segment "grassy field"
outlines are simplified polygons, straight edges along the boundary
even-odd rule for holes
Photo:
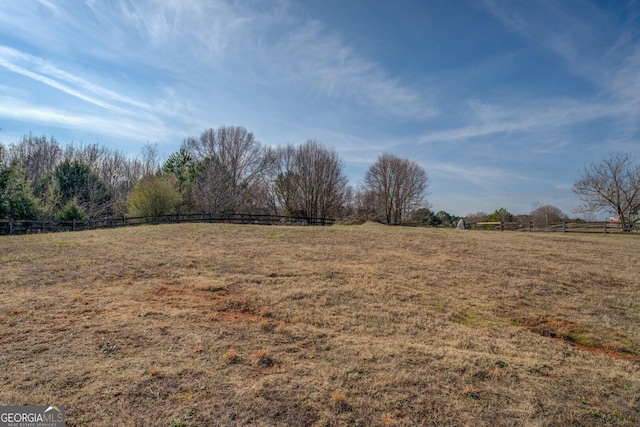
[[[398,228],[381,226],[285,227],[214,225],[153,226],[72,233],[0,237],[0,405],[58,404],[66,407],[67,426],[227,426],[261,425],[323,426],[547,426],[640,425],[640,239],[632,236],[595,236]]]

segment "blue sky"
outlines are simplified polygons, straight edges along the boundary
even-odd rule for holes
[[[311,138],[337,150],[354,187],[359,186],[368,167],[384,151],[418,162],[429,175],[432,208],[460,215],[505,207],[513,213],[528,213],[538,204],[553,204],[568,213],[579,203],[570,189],[584,166],[614,153],[631,153],[640,158],[640,0],[406,1],[343,0],[303,1],[132,0],[108,1],[27,0],[0,3],[0,141],[5,145],[18,141],[23,134],[52,135],[63,145],[73,142],[98,143],[136,155],[146,143],[157,144],[165,156],[178,149],[185,138],[222,125],[244,126],[267,145],[299,144]]]

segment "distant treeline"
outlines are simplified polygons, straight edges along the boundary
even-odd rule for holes
[[[62,147],[54,137],[27,135],[16,143],[0,146],[0,218],[52,220],[87,220],[180,214],[239,213],[302,217],[313,223],[323,218],[348,219],[356,221],[375,220],[386,223],[405,223],[414,220],[416,211],[427,206],[425,195],[429,182],[425,171],[414,162],[383,153],[370,168],[359,190],[354,190],[343,170],[343,163],[336,152],[311,139],[300,145],[274,148],[263,145],[243,127],[222,127],[206,130],[197,137],[186,138],[177,152],[162,161],[156,146],[148,144],[136,158],[98,144],[72,144]]]
[[[238,213],[253,215],[272,215],[305,218],[310,224],[326,218],[357,223],[372,220],[388,224],[408,224],[446,227],[455,225],[460,218],[445,211],[433,211],[425,196],[430,184],[426,171],[415,162],[383,152],[369,167],[362,182],[354,189],[344,172],[343,163],[336,151],[310,139],[299,145],[290,145],[274,148],[261,143],[244,127],[221,127],[203,131],[199,136],[185,138],[178,151],[161,160],[157,146],[148,144],[134,157],[98,144],[70,144],[62,147],[54,137],[28,135],[7,146],[0,144],[0,219],[81,220],[186,214]],[[626,232],[640,225],[640,165],[634,164],[632,155],[610,157],[585,169],[572,190],[585,202],[577,211],[591,215],[598,212],[612,213]],[[568,220],[568,216],[555,206],[542,205],[525,215],[514,215],[501,207],[492,213],[480,212],[466,214],[467,223],[503,221],[545,227]]]

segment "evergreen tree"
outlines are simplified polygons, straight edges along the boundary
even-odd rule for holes
[[[33,195],[29,184],[25,178],[24,173],[17,162],[13,162],[10,166],[0,170],[0,218],[29,219],[36,219],[39,215],[38,202]]]
[[[508,222],[512,222],[513,218],[513,215],[508,211],[505,208],[501,207],[502,208],[498,209],[491,214],[487,219],[487,221],[496,222],[502,222],[500,221]]]
[[[111,216],[113,214],[112,203],[112,198],[109,190],[105,184],[98,175],[93,172],[90,167],[77,161],[64,161],[57,166],[52,173],[51,184],[54,187],[52,193],[56,198],[55,203],[56,211],[61,210],[73,200],[84,211],[89,218],[102,218]]]

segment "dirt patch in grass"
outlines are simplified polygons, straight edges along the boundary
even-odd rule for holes
[[[640,240],[626,237],[474,232],[376,226],[280,227],[189,224],[49,235],[9,236],[0,241],[0,404],[64,404],[68,426],[155,425],[497,425],[637,425],[640,421],[640,300],[637,255]]]
[[[584,326],[572,321],[547,315],[539,315],[533,318],[523,319],[518,319],[518,322],[525,326],[531,331],[539,334],[544,337],[549,337],[559,339],[575,345],[579,349],[595,353],[603,354],[616,359],[625,359],[640,362],[640,356],[637,341],[627,340],[625,334],[619,331],[601,331],[598,333],[595,325],[589,326]]]

